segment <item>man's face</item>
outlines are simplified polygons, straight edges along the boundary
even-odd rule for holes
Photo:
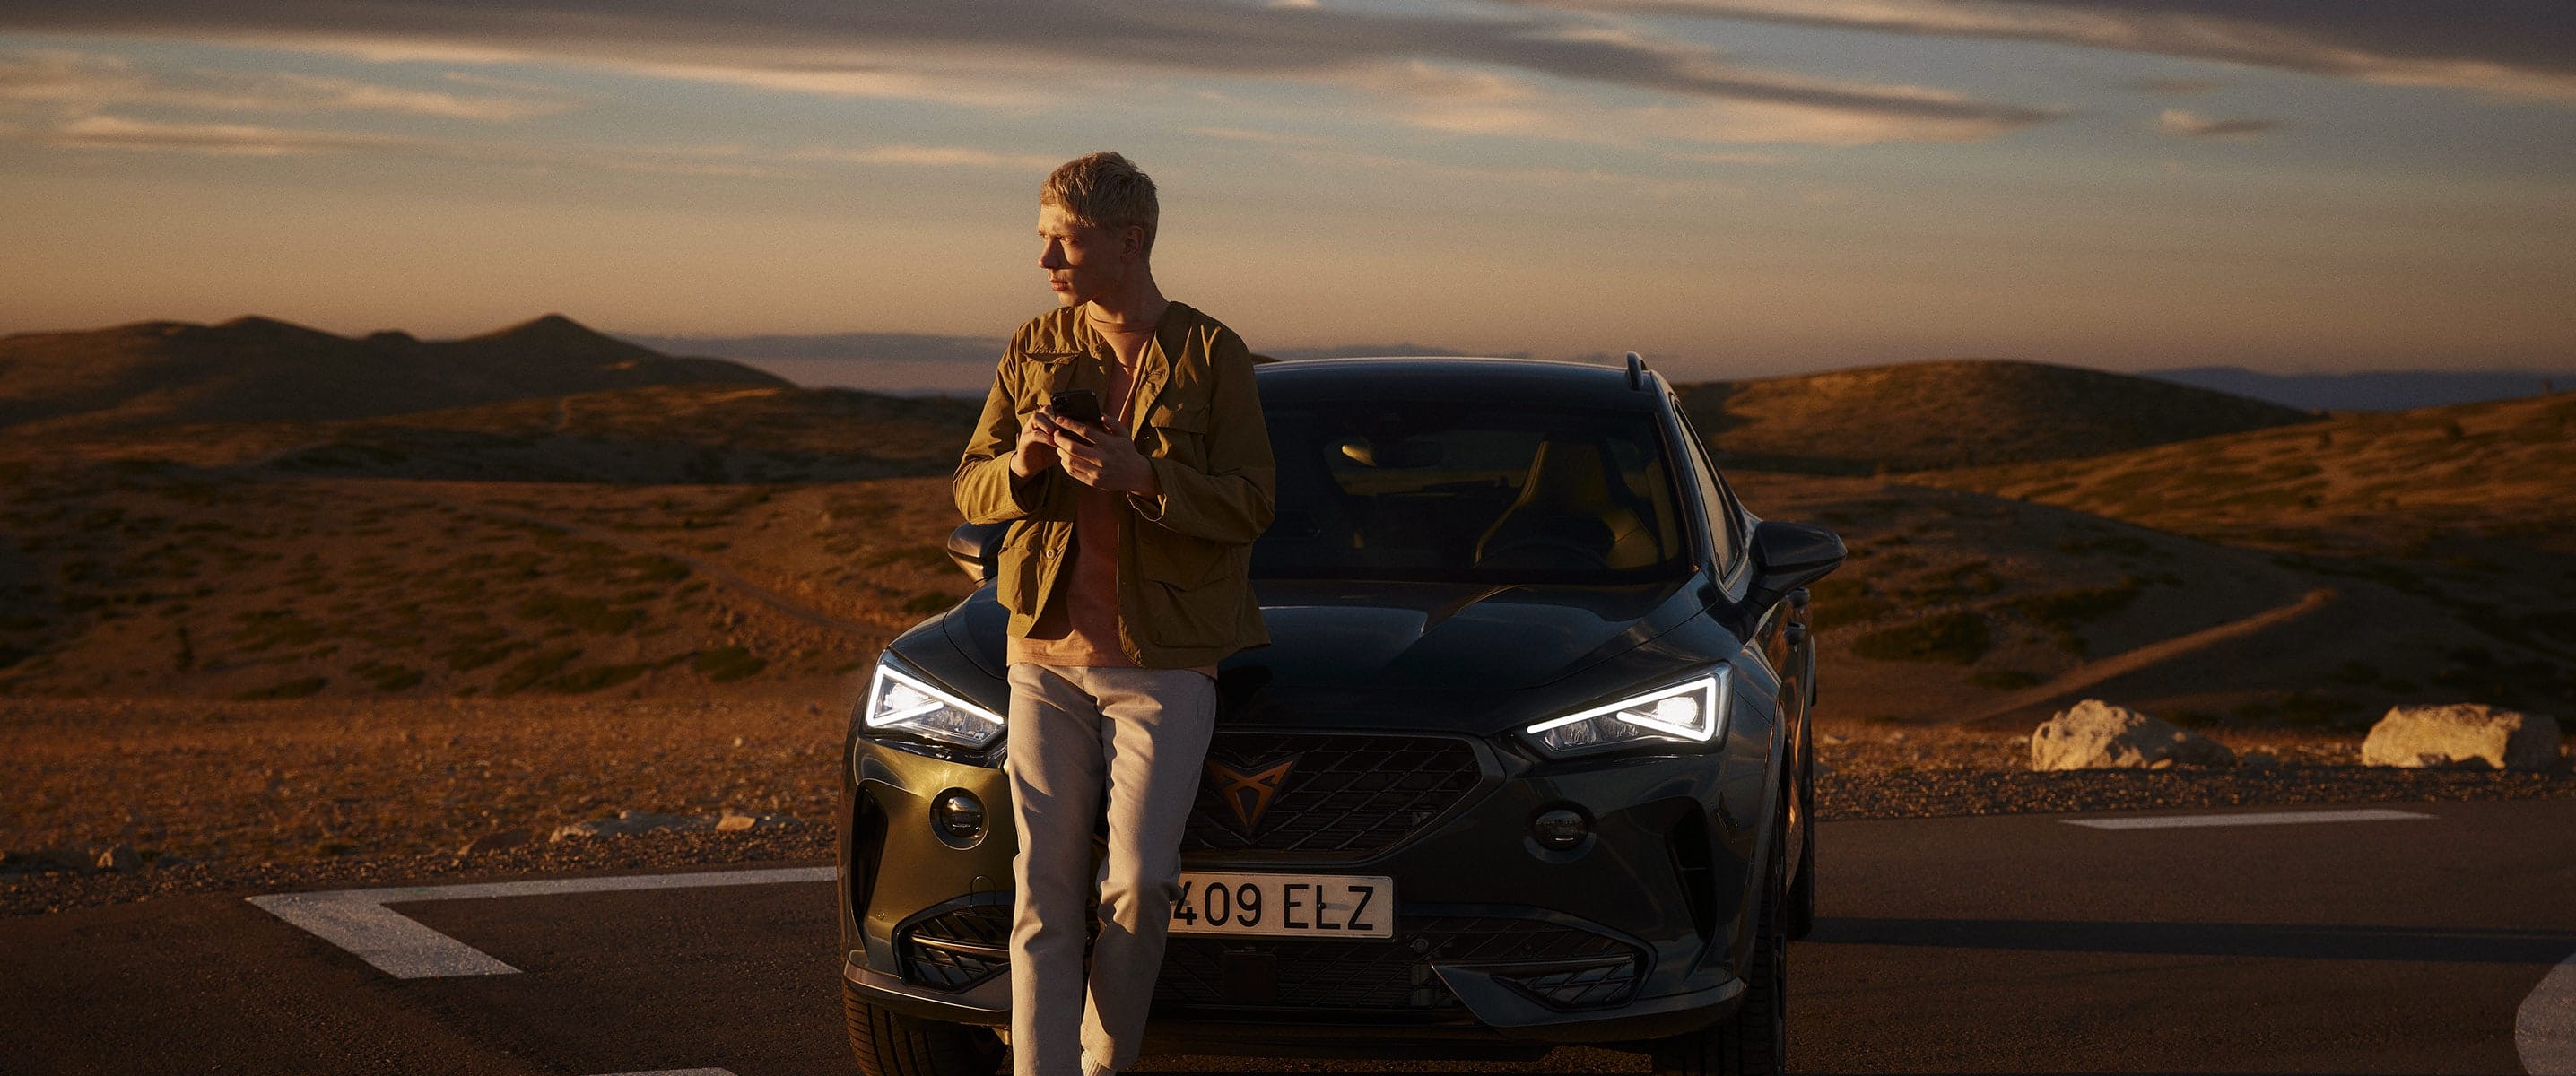
[[[1112,291],[1124,282],[1135,263],[1128,250],[1129,238],[1112,229],[1081,223],[1060,206],[1042,206],[1037,227],[1042,246],[1040,265],[1061,305],[1081,305]]]

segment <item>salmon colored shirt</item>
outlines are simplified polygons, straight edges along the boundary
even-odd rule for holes
[[[1007,640],[1007,661],[1074,667],[1139,667],[1125,652],[1119,641],[1119,516],[1132,510],[1126,495],[1076,484],[1073,534],[1063,569],[1069,584],[1057,589],[1056,599],[1042,611],[1026,636]],[[1125,415],[1134,384],[1133,370],[1113,362],[1107,374],[1101,407],[1105,416]],[[1218,670],[1211,664],[1193,669],[1213,678]]]

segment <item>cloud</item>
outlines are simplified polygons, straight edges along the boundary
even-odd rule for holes
[[[1481,72],[1511,82],[1529,75],[1685,98],[1868,117],[1854,126],[1908,138],[1917,125],[1937,138],[1990,137],[2055,118],[2060,112],[1904,87],[1790,75],[1739,65],[1704,47],[1654,39],[1595,17],[1530,12],[1394,14],[1315,6],[1267,7],[1193,0],[987,0],[971,4],[923,4],[907,0],[782,0],[707,6],[690,0],[560,0],[540,8],[399,0],[361,5],[312,0],[138,0],[103,6],[91,0],[16,0],[0,12],[0,29],[213,39],[414,57],[543,56],[679,77],[721,79],[794,91],[947,100],[981,91],[1006,107],[1036,107],[1061,100],[1064,78],[1125,79],[1140,71],[1230,79],[1334,81],[1397,98],[1451,93]],[[1509,129],[1524,118],[1491,110],[1482,120],[1452,111],[1460,129]],[[1422,64],[1446,77],[1407,82]]]
[[[1284,152],[1284,158],[1311,172],[1364,172],[1396,176],[1457,191],[1516,186],[1556,192],[1611,191],[1623,197],[1682,201],[1745,197],[1750,192],[1744,187],[1699,176],[1675,179],[1625,173],[1598,167],[1471,167],[1396,156],[1321,150],[1294,149]]]
[[[2183,109],[2168,109],[2161,113],[2157,122],[2158,130],[2168,135],[2198,139],[2249,139],[2283,127],[2281,121],[2255,118],[2207,118]]]
[[[249,72],[200,69],[173,75],[144,72],[122,57],[52,50],[0,56],[0,105],[58,108],[79,115],[121,106],[144,105],[207,111],[310,112],[373,112],[494,122],[505,122],[568,111],[578,106],[572,101],[521,96],[470,95],[396,87],[344,78],[288,72]]]
[[[1531,6],[1589,10],[1642,11],[1740,18],[1891,33],[2019,39],[2218,61],[2383,84],[2471,90],[2502,98],[2576,99],[2576,7],[2561,0],[2483,0],[2451,3],[2319,2],[2312,0],[1521,0]]]
[[[859,149],[812,147],[789,154],[791,159],[863,164],[943,168],[980,168],[1044,173],[1063,163],[1061,159],[1044,155],[1003,153],[968,147],[889,144]]]
[[[2155,94],[2184,95],[2204,93],[2215,89],[2221,84],[2214,79],[2198,78],[2167,77],[2144,79],[2133,84],[2134,88],[2142,92]]]
[[[19,130],[15,137],[38,144],[69,148],[191,152],[222,155],[287,156],[414,144],[415,140],[367,133],[294,130],[245,124],[156,122],[94,114],[47,128]]]
[[[395,151],[414,156],[493,162],[539,168],[571,167],[668,175],[765,178],[794,174],[791,169],[757,157],[739,146],[612,146],[434,138],[359,131],[320,130],[225,122],[171,122],[97,114],[41,125],[0,123],[0,141],[69,150],[147,152],[256,157],[294,157],[374,151]]]
[[[1328,140],[1317,136],[1270,131],[1223,127],[1195,127],[1187,129],[1186,133],[1221,140],[1282,145],[1317,146],[1328,144]]]

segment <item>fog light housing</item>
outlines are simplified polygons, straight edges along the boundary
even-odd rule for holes
[[[934,803],[931,813],[934,834],[947,843],[960,846],[970,845],[981,839],[987,823],[987,809],[973,793],[961,789],[944,792]]]
[[[1579,811],[1570,808],[1560,807],[1543,811],[1533,818],[1531,825],[1531,837],[1540,847],[1554,851],[1570,851],[1581,845],[1589,835],[1589,820]]]

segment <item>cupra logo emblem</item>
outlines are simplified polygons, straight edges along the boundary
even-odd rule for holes
[[[1218,796],[1246,834],[1250,834],[1259,820],[1273,802],[1288,775],[1300,759],[1301,755],[1273,761],[1255,762],[1241,770],[1218,761],[1206,762],[1206,773],[1216,787]]]

